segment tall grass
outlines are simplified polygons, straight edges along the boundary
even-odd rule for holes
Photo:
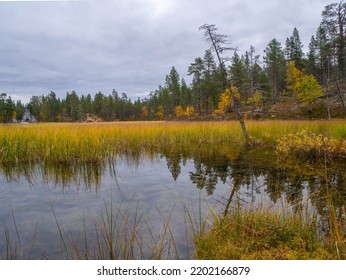
[[[285,206],[282,210],[272,210],[260,206],[255,209],[246,210],[237,205],[227,216],[221,216],[214,222],[210,230],[205,234],[195,237],[196,251],[196,258],[199,259],[261,259],[274,260],[283,259],[287,260],[308,259],[346,259],[345,251],[340,252],[329,242],[324,241],[321,237],[317,235],[316,221],[317,217],[313,215],[309,217],[298,215]]]
[[[101,162],[109,159],[113,159],[118,155],[138,153],[142,151],[151,152],[156,152],[163,149],[185,147],[191,148],[209,147],[218,145],[238,150],[243,146],[244,142],[241,131],[237,123],[232,122],[139,122],[117,123],[79,124],[48,124],[0,126],[0,164],[27,163],[43,162],[48,163],[81,163]],[[296,133],[302,130],[310,131],[317,134],[321,134],[338,140],[346,138],[346,121],[323,121],[319,122],[299,121],[264,121],[262,122],[248,122],[247,125],[250,136],[255,143],[267,146],[275,145],[278,139],[290,133]]]

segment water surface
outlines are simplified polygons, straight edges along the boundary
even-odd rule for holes
[[[56,166],[34,165],[29,166],[3,167],[0,171],[0,217],[3,227],[0,231],[0,252],[2,258],[8,258],[9,245],[12,257],[38,259],[55,259],[68,258],[64,245],[70,241],[83,249],[87,240],[88,248],[97,247],[97,229],[102,228],[112,208],[121,222],[121,215],[126,216],[127,226],[135,225],[140,232],[140,237],[145,240],[159,239],[169,229],[165,239],[170,241],[171,246],[164,248],[165,258],[173,258],[188,259],[193,258],[193,245],[191,234],[201,221],[205,221],[211,206],[219,215],[231,211],[234,204],[240,204],[244,207],[258,207],[262,205],[275,208],[290,206],[293,211],[302,211],[307,208],[309,213],[316,212],[320,218],[320,231],[327,235],[328,229],[325,195],[323,191],[326,182],[318,169],[306,168],[306,163],[293,168],[278,168],[272,153],[261,152],[245,153],[233,158],[220,154],[215,155],[174,153],[140,154],[120,157],[112,162],[71,166],[62,165]],[[330,170],[328,175],[338,214],[345,215],[346,182],[345,167],[339,164]],[[136,250],[131,258],[148,258],[153,257],[148,249],[143,246],[141,254]],[[121,238],[126,236],[126,228],[119,231],[116,242],[121,242]]]

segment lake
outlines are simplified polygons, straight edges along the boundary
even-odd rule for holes
[[[190,259],[194,257],[194,248],[192,233],[209,226],[211,208],[219,215],[231,211],[235,204],[255,208],[259,205],[276,209],[286,208],[307,215],[318,214],[319,233],[326,236],[329,232],[324,188],[326,180],[319,164],[303,162],[289,168],[285,166],[277,166],[273,152],[262,150],[254,150],[232,157],[225,155],[221,152],[188,154],[167,152],[143,153],[119,156],[114,160],[103,163],[94,163],[79,165],[58,165],[52,166],[41,164],[0,167],[0,215],[2,226],[0,233],[0,253],[2,258],[59,259],[111,257],[133,259],[149,258],[176,259]],[[338,215],[345,216],[346,181],[345,164],[338,162],[329,166],[327,176],[331,186],[330,194],[334,199]],[[106,240],[111,235],[115,254],[111,256],[100,250],[99,244]]]

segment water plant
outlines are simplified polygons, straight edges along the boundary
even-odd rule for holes
[[[21,125],[6,125],[0,126],[0,165],[26,163],[95,163],[113,159],[122,154],[138,153],[142,151],[151,152],[169,148],[190,147],[196,148],[213,145],[220,145],[230,147],[234,150],[241,149],[245,142],[242,136],[241,130],[236,122],[137,122],[115,123],[85,124],[41,124],[25,126]],[[280,138],[303,131],[308,131],[317,135],[321,134],[333,141],[344,141],[336,149],[343,149],[345,145],[345,121],[318,122],[298,121],[264,121],[262,122],[248,122],[247,127],[252,143],[270,147],[275,146]]]
[[[88,232],[84,222],[83,227],[84,231],[81,240],[68,234],[60,223],[58,217],[55,215],[53,207],[52,209],[60,237],[62,247],[61,256],[62,259],[78,259],[101,260],[120,260],[149,259],[161,260],[162,259],[178,259],[179,255],[172,232],[170,228],[170,217],[162,217],[163,220],[161,229],[154,231],[149,221],[145,220],[138,210],[138,202],[136,206],[134,199],[127,204],[118,206],[114,206],[111,200],[109,206],[105,203],[103,212],[99,221],[95,223],[95,228],[93,232]]]

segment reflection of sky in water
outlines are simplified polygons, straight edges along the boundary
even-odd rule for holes
[[[186,223],[188,232],[191,231],[187,216],[184,210],[184,206],[188,207],[191,215],[198,215],[198,206],[201,197],[204,216],[210,209],[205,200],[213,206],[220,201],[229,197],[232,187],[231,179],[224,184],[219,181],[212,196],[207,196],[205,189],[199,191],[197,187],[191,182],[190,173],[195,171],[195,166],[193,160],[187,160],[183,165],[181,162],[181,172],[175,181],[167,166],[166,158],[157,157],[153,160],[141,159],[139,164],[130,164],[125,160],[118,160],[115,167],[116,176],[112,176],[109,167],[102,175],[99,187],[86,187],[81,179],[78,188],[73,182],[68,186],[55,185],[53,177],[51,181],[43,180],[39,170],[34,183],[30,185],[24,176],[18,176],[16,180],[9,181],[0,174],[0,219],[5,228],[9,230],[12,243],[15,239],[15,229],[12,214],[13,213],[24,251],[28,251],[31,245],[37,222],[37,227],[32,258],[61,258],[62,246],[53,212],[53,208],[60,225],[67,235],[77,240],[83,240],[84,225],[90,237],[94,236],[95,226],[102,222],[102,215],[112,199],[114,208],[118,209],[121,204],[126,208],[129,214],[137,214],[142,217],[142,221],[151,228],[153,233],[157,233],[163,228],[163,222],[168,220],[176,243],[179,250],[179,257],[183,259],[189,258],[186,247]],[[264,183],[264,178],[260,176],[250,182],[250,186],[242,185],[240,201],[246,203],[256,201],[255,197],[265,198]],[[5,248],[5,230],[1,230],[0,235],[0,251],[4,256]],[[189,245],[190,255],[193,251],[191,239]]]

